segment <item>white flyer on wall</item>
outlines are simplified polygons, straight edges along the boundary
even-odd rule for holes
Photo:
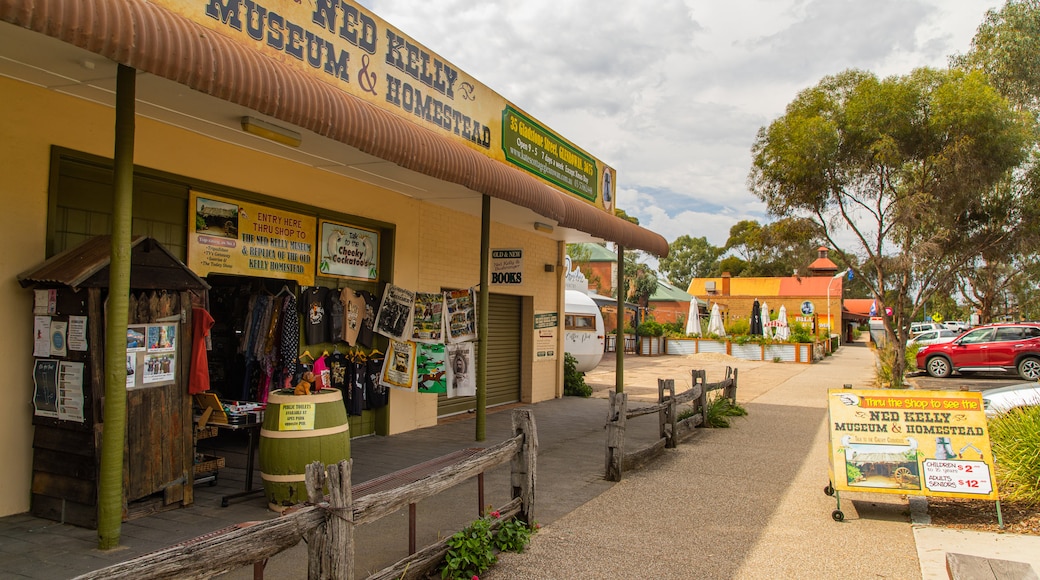
[[[63,357],[67,356],[66,335],[68,323],[64,321],[52,321],[50,327],[50,350],[51,356]]]
[[[58,418],[64,420],[83,422],[84,418],[83,408],[84,404],[83,385],[84,363],[62,361],[59,366],[58,381]]]
[[[87,317],[71,315],[69,318],[68,327],[67,346],[70,351],[77,351],[84,352],[88,350],[87,329]]]
[[[51,318],[48,316],[34,316],[34,342],[33,357],[45,358],[50,356],[50,334]]]

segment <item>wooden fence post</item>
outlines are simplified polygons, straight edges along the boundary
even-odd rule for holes
[[[730,399],[732,403],[736,404],[737,378],[739,369],[727,367],[727,379],[729,379],[731,373],[731,381],[729,381],[724,391],[724,396]]]
[[[534,513],[534,507],[536,483],[536,472],[538,441],[535,422],[532,410],[528,409],[515,409],[512,413],[512,424],[514,436],[523,435],[523,442],[511,461],[511,472],[512,498],[521,498],[521,509],[518,517],[530,526],[535,524]]]
[[[610,405],[607,424],[606,463],[606,479],[610,481],[621,481],[624,458],[624,443],[627,407],[627,393],[609,392]]]
[[[701,414],[702,418],[701,426],[710,427],[708,423],[708,402],[707,397],[708,391],[706,381],[706,371],[702,369],[700,370],[695,369],[691,371],[693,385],[700,384],[702,388],[697,398],[695,405],[695,411]]]
[[[658,379],[659,397],[659,403],[668,403],[668,406],[662,409],[659,413],[659,429],[660,437],[665,439],[665,444],[666,448],[675,448],[677,443],[676,421],[677,407],[675,396],[675,388],[674,379]]]
[[[343,460],[336,465],[327,467],[316,461],[307,466],[305,480],[310,503],[317,505],[325,503],[324,488],[328,488],[329,492],[325,522],[306,534],[305,538],[308,544],[308,578],[312,580],[325,579],[338,579],[353,580],[353,558],[354,554],[351,476],[352,460]]]

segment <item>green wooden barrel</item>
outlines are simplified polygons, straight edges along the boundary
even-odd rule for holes
[[[341,393],[338,389],[326,388],[315,394],[295,396],[291,390],[282,389],[270,393],[260,434],[259,457],[261,477],[268,502],[272,510],[279,511],[308,499],[305,482],[305,468],[315,460],[329,466],[350,458],[350,440],[348,420]]]

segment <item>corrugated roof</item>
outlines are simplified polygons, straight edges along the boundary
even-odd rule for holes
[[[75,247],[53,256],[38,266],[18,276],[19,283],[24,287],[40,284],[67,286],[73,289],[84,287],[107,287],[109,283],[108,268],[111,262],[111,236],[95,236]],[[165,289],[169,290],[208,289],[209,285],[200,278],[156,240],[145,236],[136,236],[131,241],[131,289]]]
[[[617,262],[617,253],[608,249],[600,244],[590,243],[582,243],[574,245],[581,246],[589,251],[589,262]]]
[[[206,29],[154,3],[122,0],[0,0],[0,20],[58,39],[122,64],[177,82],[198,91],[243,106],[348,145],[417,172],[460,185],[531,210],[563,226],[659,256],[666,256],[669,248],[663,237],[559,191],[530,175],[419,126],[273,59]]]
[[[666,282],[659,279],[657,289],[650,299],[651,302],[689,302],[694,299],[694,296]]]

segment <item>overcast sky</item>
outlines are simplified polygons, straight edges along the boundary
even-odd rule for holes
[[[713,245],[724,246],[730,226],[743,219],[770,221],[763,205],[746,188],[751,146],[758,130],[777,118],[800,90],[816,85],[823,77],[856,67],[883,76],[903,74],[922,66],[945,67],[949,55],[965,52],[987,9],[1003,6],[1003,0],[556,0],[360,0],[363,5],[593,155],[617,169],[618,206],[670,242],[682,235],[705,236]]]

